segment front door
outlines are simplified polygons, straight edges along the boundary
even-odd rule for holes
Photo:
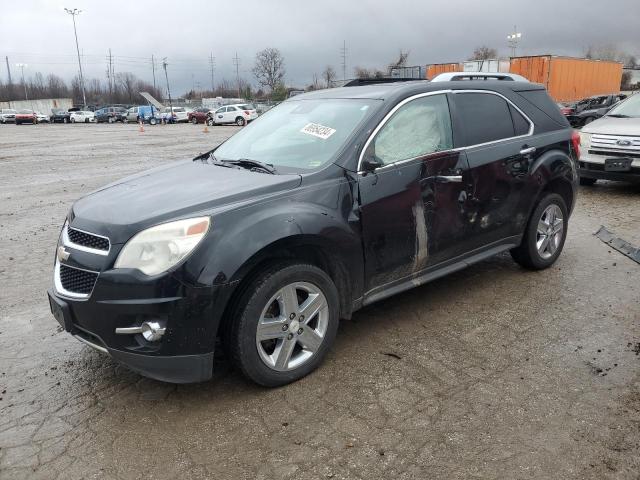
[[[359,183],[360,209],[365,257],[365,289],[370,294],[416,276],[430,266],[455,256],[464,237],[466,194],[469,178],[466,158],[463,152],[454,150],[451,120],[447,95],[441,94],[422,94],[400,103],[382,122],[365,148],[363,160],[370,158],[381,165],[373,171],[367,171],[360,165]]]

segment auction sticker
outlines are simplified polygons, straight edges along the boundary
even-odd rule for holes
[[[337,131],[330,127],[329,127],[314,123],[309,123],[303,127],[300,132],[308,134],[325,140],[327,139]]]

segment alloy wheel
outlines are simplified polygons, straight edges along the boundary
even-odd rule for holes
[[[306,282],[296,282],[285,286],[276,292],[267,303],[263,309],[258,324],[256,334],[256,344],[260,358],[269,368],[278,371],[289,371],[297,368],[310,360],[320,348],[324,340],[329,324],[329,307],[324,294],[316,285]]]
[[[564,226],[562,211],[558,205],[551,203],[544,211],[538,223],[536,242],[536,246],[540,257],[546,260],[554,255],[562,241]]]

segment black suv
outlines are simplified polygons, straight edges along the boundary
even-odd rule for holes
[[[48,292],[52,314],[70,334],[142,374],[169,382],[192,382],[210,379],[218,339],[230,360],[250,379],[265,386],[282,385],[300,378],[318,367],[335,339],[339,319],[349,318],[357,309],[507,250],[525,268],[542,269],[552,265],[562,250],[577,189],[578,138],[541,85],[514,81],[465,81],[433,83],[418,81],[338,88],[299,95],[282,103],[208,153],[126,178],[85,196],[73,205],[61,233],[55,261],[54,288]]]

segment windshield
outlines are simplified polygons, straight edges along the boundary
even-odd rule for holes
[[[636,94],[627,99],[620,103],[616,106],[609,112],[608,116],[638,117],[640,117],[640,94]]]
[[[333,160],[347,139],[356,129],[375,109],[381,101],[369,99],[317,99],[309,100],[287,101],[272,109],[230,138],[215,150],[215,156],[220,160],[250,159],[273,165],[306,170],[315,169]]]
[[[32,114],[33,112],[33,111],[25,109],[23,109],[18,111],[19,114]]]

